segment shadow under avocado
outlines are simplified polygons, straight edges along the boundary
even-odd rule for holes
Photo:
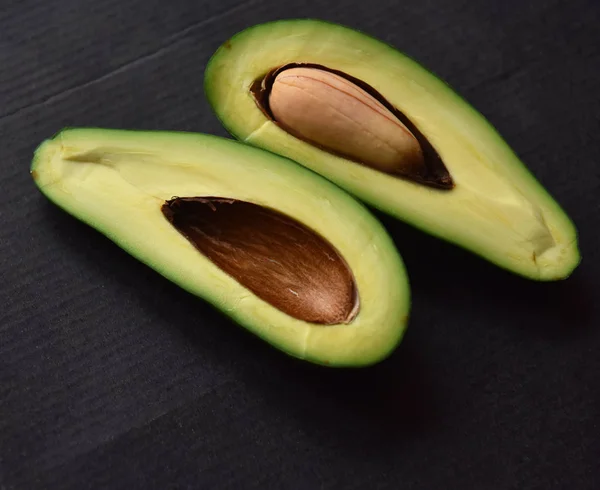
[[[426,234],[415,228],[377,211],[372,210],[389,232],[405,262],[410,280],[413,297],[426,297],[442,306],[451,301],[460,309],[465,309],[474,304],[487,310],[492,317],[501,314],[509,314],[514,320],[514,325],[521,327],[525,323],[520,320],[536,315],[536,322],[527,322],[526,328],[536,332],[542,337],[567,339],[578,335],[591,326],[594,304],[591,284],[587,280],[580,265],[568,279],[554,282],[539,282],[521,277],[505,270],[464,249]],[[418,315],[418,311],[413,311],[413,315]],[[449,319],[450,324],[457,320]]]

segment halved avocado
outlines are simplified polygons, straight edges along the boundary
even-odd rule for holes
[[[43,194],[63,209],[107,236],[123,249],[187,291],[202,298],[265,341],[292,356],[322,365],[356,367],[373,364],[387,357],[400,342],[407,325],[410,303],[409,285],[402,260],[384,228],[363,205],[324,178],[280,156],[229,139],[192,133],[81,128],[64,130],[38,147],[31,166],[32,177]]]
[[[530,279],[548,281],[567,278],[580,261],[575,226],[559,205],[529,171],[489,122],[447,85],[416,62],[385,43],[344,26],[311,19],[275,21],[246,29],[223,44],[212,57],[205,72],[205,92],[216,114],[228,131],[243,142],[286,156],[326,177],[369,204],[433,235],[469,250],[499,266]],[[277,76],[298,67],[334,73],[351,82],[383,106],[411,131],[421,146],[425,161],[423,176],[385,172],[303,138],[275,118],[269,107],[270,91]]]

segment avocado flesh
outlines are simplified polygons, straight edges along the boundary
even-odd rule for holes
[[[37,147],[31,166],[32,177],[42,193],[61,208],[99,231],[129,253],[187,291],[205,300],[259,337],[291,356],[324,365],[343,367],[359,367],[376,363],[388,356],[400,342],[407,324],[410,305],[409,285],[402,260],[386,231],[365,207],[349,195],[323,178],[284,158],[232,140],[206,135],[187,133],[80,128],[65,130]],[[162,207],[176,196],[185,197],[219,196],[272,209],[305,225],[335,248],[351,270],[360,303],[347,322],[328,325],[298,319],[262,299],[200,252],[163,214]]]
[[[548,281],[567,278],[580,261],[576,230],[572,222],[559,205],[530,172],[488,121],[441,80],[414,61],[387,44],[349,28],[316,20],[285,20],[258,25],[241,32],[222,45],[212,57],[205,72],[205,91],[215,113],[230,133],[244,142],[286,156],[324,176],[369,204],[433,235],[463,247],[512,272],[534,280]],[[319,65],[345,73],[371,86],[414,124],[436,150],[454,182],[454,188],[447,190],[434,189],[409,180],[386,174],[345,158],[331,154],[293,136],[277,125],[259,108],[250,91],[253,84],[272,70],[290,63],[305,63]]]

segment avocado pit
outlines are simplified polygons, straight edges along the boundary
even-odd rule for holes
[[[288,133],[323,150],[391,175],[404,178],[427,186],[448,190],[454,187],[453,179],[438,153],[410,119],[390,103],[370,85],[341,71],[311,63],[290,63],[271,70],[252,84],[250,91],[258,107],[271,120]],[[311,82],[289,84],[290,80],[306,78]],[[316,89],[310,94],[310,86]]]
[[[354,277],[346,262],[332,245],[317,233],[298,221],[278,211],[254,203],[220,197],[174,197],[163,204],[161,210],[166,219],[205,256],[222,270],[269,304],[294,318],[308,322],[325,325],[350,323],[359,311],[359,297]]]

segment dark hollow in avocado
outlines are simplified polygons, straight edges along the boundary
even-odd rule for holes
[[[166,202],[161,209],[166,218],[178,230],[203,254],[224,271],[265,301],[294,318],[309,322],[327,325],[348,323],[357,315],[359,306],[357,290],[352,274],[342,257],[328,242],[308,227],[284,214],[257,204],[219,197],[176,197]]]

